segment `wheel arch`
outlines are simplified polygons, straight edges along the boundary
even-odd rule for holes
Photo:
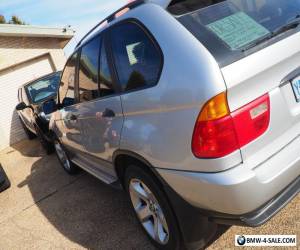
[[[131,163],[135,163],[137,166],[142,168],[153,176],[162,186],[162,187],[166,185],[166,183],[163,178],[159,175],[155,169],[152,164],[143,157],[138,154],[131,151],[125,150],[118,150],[116,151],[115,151],[112,158],[113,160],[113,164],[119,181],[123,189],[124,189],[124,183],[123,183],[126,170],[130,165]]]
[[[113,162],[117,176],[122,187],[125,189],[124,180],[125,172],[127,167],[130,166],[130,163],[134,163],[145,170],[155,178],[161,186],[166,198],[169,203],[176,220],[178,226],[186,249],[197,249],[205,247],[211,236],[215,233],[216,229],[216,224],[210,222],[206,216],[201,214],[197,209],[193,207],[181,198],[165,181],[157,172],[150,162],[143,157],[133,152],[125,150],[117,150],[113,155]],[[206,239],[207,240],[203,240],[202,236]]]

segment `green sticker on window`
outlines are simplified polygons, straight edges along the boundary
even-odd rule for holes
[[[258,23],[249,16],[243,12],[239,12],[237,13],[207,25],[207,27],[228,45],[232,49],[238,49],[270,33],[267,29]]]

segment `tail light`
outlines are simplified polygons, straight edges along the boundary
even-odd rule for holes
[[[202,109],[198,117],[194,130],[192,141],[192,150],[195,156],[201,158],[215,158],[224,157],[254,140],[263,134],[268,129],[270,118],[270,106],[269,95],[267,94],[261,97],[233,112],[230,112],[228,107],[226,94],[224,91],[207,102]]]

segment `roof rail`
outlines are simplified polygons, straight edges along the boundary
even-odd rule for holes
[[[128,4],[122,7],[110,15],[99,23],[94,26],[77,44],[75,48],[76,49],[78,48],[87,37],[99,27],[102,25],[106,24],[112,21],[116,18],[117,18],[116,14],[117,14],[123,10],[126,9],[133,9],[138,6],[146,2],[144,1],[146,0],[131,0]]]

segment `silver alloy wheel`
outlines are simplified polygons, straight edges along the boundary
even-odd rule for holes
[[[58,156],[58,157],[62,163],[64,167],[68,170],[69,170],[71,169],[71,165],[65,152],[59,142],[56,141],[54,144],[56,152]]]
[[[157,200],[154,195],[148,187],[140,180],[136,179],[131,179],[129,187],[129,191],[132,204],[139,219],[144,228],[147,232],[154,240],[160,244],[164,245],[168,243],[169,239],[169,229],[165,217],[161,208]]]

